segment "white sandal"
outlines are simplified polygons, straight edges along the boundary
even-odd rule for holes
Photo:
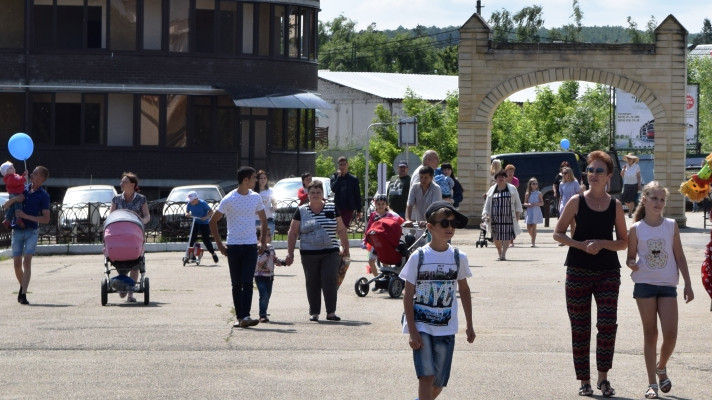
[[[644,395],[646,399],[658,399],[658,385],[656,384],[650,384],[647,390]]]

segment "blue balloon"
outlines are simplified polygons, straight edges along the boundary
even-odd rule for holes
[[[8,144],[8,148],[10,152],[13,157],[19,160],[26,160],[33,154],[34,145],[31,137],[24,133],[16,133],[9,139]]]
[[[560,144],[561,148],[565,150],[569,149],[570,145],[570,143],[568,139],[562,139],[560,142]]]

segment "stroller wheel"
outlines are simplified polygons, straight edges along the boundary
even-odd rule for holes
[[[144,276],[143,283],[144,304],[144,305],[148,305],[150,300],[149,293],[150,295],[150,291],[149,278]]]
[[[356,294],[360,297],[364,297],[368,294],[369,290],[368,280],[364,277],[363,277],[356,281],[355,286],[355,290]]]
[[[397,277],[392,277],[388,284],[388,292],[391,298],[398,298],[401,296],[404,286],[404,281]]]
[[[188,258],[187,257],[183,257],[182,259],[183,265],[184,267],[187,264],[188,260]]]
[[[104,306],[107,304],[108,300],[108,281],[106,277],[105,276],[102,280],[101,285],[101,305]]]

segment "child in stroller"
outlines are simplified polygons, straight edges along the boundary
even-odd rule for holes
[[[124,209],[117,209],[109,215],[104,223],[104,247],[103,251],[105,258],[105,270],[101,285],[101,304],[106,306],[109,293],[144,293],[144,305],[149,304],[149,278],[145,276],[144,239],[144,228],[141,218],[132,211]],[[140,277],[137,283],[128,275],[131,270],[136,268],[140,271]],[[111,277],[111,270],[112,265],[118,276]]]
[[[366,241],[373,246],[380,272],[377,276],[369,280],[364,277],[359,278],[355,285],[356,294],[360,297],[365,297],[369,292],[370,284],[374,283],[374,289],[386,289],[392,298],[397,298],[401,296],[405,284],[398,276],[407,259],[414,250],[426,243],[427,239],[427,231],[419,228],[406,228],[406,232],[401,225],[402,219],[384,217],[374,222],[366,233]]]

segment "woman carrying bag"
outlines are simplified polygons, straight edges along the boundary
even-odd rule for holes
[[[346,229],[334,203],[325,201],[323,185],[319,179],[310,183],[308,187],[308,203],[299,207],[293,216],[288,235],[288,252],[285,262],[290,266],[294,260],[294,251],[298,236],[300,240],[300,254],[305,275],[307,296],[309,307],[310,321],[318,322],[321,311],[321,297],[323,292],[326,315],[326,319],[330,321],[339,321],[340,317],[335,314],[337,301],[337,278],[342,257],[349,257],[349,244]],[[342,251],[338,248],[341,241]]]

